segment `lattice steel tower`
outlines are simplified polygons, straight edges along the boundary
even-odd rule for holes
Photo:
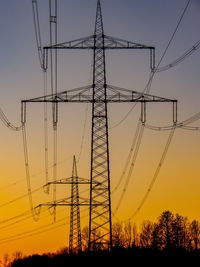
[[[93,92],[92,115],[92,132],[91,155],[91,175],[90,196],[90,200],[89,243],[89,247],[93,244],[108,242],[106,239],[104,242],[104,236],[109,236],[110,243],[112,239],[111,207],[110,184],[109,150],[108,129],[107,100],[105,60],[104,37],[103,25],[100,1],[98,1],[94,37],[94,59],[93,66]],[[103,230],[104,233],[100,232]]]
[[[150,67],[153,72],[155,61],[155,47],[148,46],[112,37],[104,34],[100,0],[97,0],[97,7],[94,35],[71,41],[43,47],[43,67],[45,71],[47,70],[48,56],[48,51],[63,49],[88,49],[93,51],[93,84],[79,88],[67,90],[62,92],[58,92],[28,100],[22,100],[22,123],[24,124],[26,120],[26,103],[31,102],[46,102],[53,103],[57,108],[57,104],[62,102],[71,103],[92,103],[92,125],[91,148],[91,156],[90,187],[89,220],[89,250],[103,247],[112,248],[112,232],[111,209],[111,193],[110,182],[109,149],[108,122],[107,103],[130,103],[141,102],[141,121],[145,124],[146,116],[146,103],[151,102],[173,102],[173,121],[177,122],[177,100],[169,99],[162,97],[147,94],[113,86],[107,84],[106,80],[105,57],[105,50],[122,49],[140,49],[150,51]],[[57,109],[55,107],[53,120],[56,124],[58,120]]]
[[[69,253],[81,251],[81,234],[80,215],[80,210],[79,191],[79,180],[77,171],[76,160],[75,156],[74,155],[73,162],[72,176],[71,191],[71,202],[70,221],[70,226],[69,245]]]

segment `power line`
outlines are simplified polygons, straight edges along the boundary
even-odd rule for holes
[[[61,219],[55,223],[48,224],[35,228],[31,230],[20,233],[12,236],[0,239],[0,244],[2,244],[14,241],[18,241],[18,240],[30,237],[41,234],[45,233],[49,231],[54,230],[58,228],[69,224],[69,221],[66,220],[70,217],[68,216],[66,217]],[[88,216],[88,214],[87,214],[83,216],[81,217],[83,218]],[[62,221],[66,221],[65,223],[59,224],[60,222],[64,222]],[[52,224],[55,226],[50,227],[48,227],[52,225]],[[84,209],[83,212],[87,210],[85,209]],[[46,228],[48,229],[45,229]]]
[[[174,60],[169,64],[165,66],[161,67],[156,70],[157,73],[160,72],[168,70],[174,67],[179,64],[183,61],[190,56],[200,48],[200,40],[196,42],[191,48],[184,52],[181,56]]]
[[[163,152],[160,160],[153,177],[147,190],[138,207],[134,213],[130,216],[128,220],[129,220],[135,217],[141,209],[146,201],[156,181],[162,166],[163,166],[164,161],[166,157],[167,153],[169,149],[169,147],[172,141],[173,135],[174,137],[175,129],[177,128],[173,127],[175,128],[171,129],[170,133],[168,138]]]
[[[126,190],[130,181],[131,176],[133,171],[134,166],[135,166],[136,159],[138,154],[141,143],[142,138],[144,130],[144,124],[142,124],[140,128],[138,133],[137,140],[134,152],[132,159],[132,163],[131,163],[129,171],[127,177],[122,193],[120,197],[117,205],[113,214],[115,215],[119,208],[121,204],[123,199],[126,192]]]
[[[137,126],[134,136],[130,150],[125,164],[124,168],[120,177],[117,184],[112,191],[112,195],[117,190],[121,183],[126,173],[127,169],[132,157],[133,152],[134,152],[138,137],[140,131],[141,123],[139,119]]]
[[[49,181],[49,171],[48,164],[49,166],[48,159],[49,161],[48,155],[49,151],[48,144],[48,121],[47,108],[47,104],[48,103],[44,102],[44,146],[45,164],[45,171],[46,185]],[[43,82],[44,90],[44,98],[46,98],[47,92],[47,72],[43,72],[43,76],[44,84]],[[49,193],[48,188],[47,189],[46,193]]]
[[[64,226],[67,225],[67,222],[63,223],[62,224],[51,227],[45,230],[42,230],[31,234],[27,234],[27,235],[15,238],[9,240],[5,240],[1,242],[0,243],[1,244],[7,243],[20,240],[21,239],[27,238],[30,237],[41,234],[45,233],[49,231],[51,231]]]
[[[10,227],[20,223],[29,219],[32,218],[32,214],[28,214],[30,215],[25,215],[23,216],[25,217],[21,216],[22,218],[17,220],[13,222],[0,227],[0,231],[6,229],[6,228],[10,228]],[[47,210],[48,209],[44,210],[44,209],[39,212],[41,213]],[[14,220],[16,219],[15,217]]]
[[[0,221],[0,224],[4,224],[8,222],[19,218],[25,216],[30,213],[30,210],[29,210],[27,211],[26,211],[22,213],[12,217],[5,219]]]
[[[9,201],[2,204],[0,204],[0,208],[4,207],[11,204],[24,198],[30,195],[26,193],[26,194],[20,196]],[[37,192],[43,188],[44,187],[40,187],[32,191],[32,194]]]
[[[176,125],[161,126],[157,126],[146,124],[145,125],[146,128],[157,131],[169,131],[173,129],[174,127],[177,128],[183,129],[186,130],[199,130],[199,127],[191,126],[187,127],[189,126],[186,126],[199,120],[200,120],[200,112],[198,112],[187,119],[181,122],[176,124]]]
[[[29,166],[28,149],[27,142],[26,131],[25,124],[23,124],[22,129],[23,145],[24,151],[24,155],[25,165],[26,173],[27,187],[29,200],[30,208],[33,218],[36,222],[39,219],[38,214],[37,215],[33,206],[32,192],[31,188],[30,173]]]
[[[37,47],[38,55],[39,60],[41,68],[44,70],[43,57],[42,45],[41,38],[40,28],[39,17],[38,7],[37,0],[32,0],[32,6],[33,18],[35,34]]]
[[[192,0],[188,0],[186,5],[181,15],[180,19],[179,19],[176,27],[167,45],[161,58],[160,57],[160,61],[159,61],[155,70],[155,72],[156,72],[160,65],[167,52],[167,51],[169,48],[169,47],[171,44],[175,36],[175,35],[177,32],[180,25],[187,10],[191,1]]]
[[[156,70],[151,71],[149,80],[144,90],[143,89],[143,93],[146,92],[150,93],[151,86],[154,76],[162,61],[166,54],[169,47],[173,40],[175,35],[177,32],[183,18],[186,12],[191,1],[192,0],[189,0],[186,5],[179,20],[175,29],[164,51],[155,69]],[[130,178],[132,172],[131,171],[128,179],[127,177],[127,181],[124,188],[119,200],[119,202],[115,210],[114,214],[116,213],[119,208],[120,205],[126,191],[126,188],[129,182]],[[112,127],[113,128],[117,127],[120,124],[126,119],[135,107],[137,103],[135,103],[135,104],[129,111],[121,121]],[[142,131],[140,138],[140,142],[141,142],[143,133]],[[147,196],[144,198],[146,199],[148,195],[147,193]],[[124,173],[123,171],[122,175],[123,177],[123,173]],[[143,205],[142,203],[141,207]]]
[[[174,31],[162,55],[154,70],[152,71],[151,71],[149,79],[145,87],[142,92],[143,93],[149,93],[151,88],[152,82],[155,75],[159,69],[159,67],[163,60],[176,34],[181,23],[188,8],[191,1],[192,0],[188,0],[188,1],[181,15],[180,19],[179,19]],[[138,103],[135,103],[122,119],[117,123],[111,127],[109,128],[111,129],[115,128],[125,121],[130,114],[133,110],[137,104]]]
[[[0,241],[0,243],[2,243],[6,241],[11,241],[20,239],[20,237],[24,238],[24,236],[30,235],[30,234],[38,231],[39,230],[44,229],[48,227],[53,224],[55,223],[50,223],[52,224],[47,224],[33,229],[31,230],[26,231],[21,233],[19,233],[15,235],[10,236],[5,238],[1,238]],[[56,224],[66,220],[66,218],[63,218],[58,221],[57,222]],[[44,232],[44,230],[41,231]],[[55,226],[54,227],[55,229]]]
[[[24,182],[24,178],[20,179],[17,180],[17,181],[4,186],[0,187],[0,191],[3,190],[4,190],[10,187],[17,185],[17,184],[22,182],[23,180]],[[34,174],[30,175],[30,178],[35,177],[44,173],[45,173],[45,170],[41,170],[43,171],[40,171]],[[65,159],[60,161],[59,160],[57,164],[59,165],[62,164],[72,158],[71,157],[71,156],[70,156]],[[48,169],[49,169],[53,168],[53,164],[49,165],[48,164]]]
[[[22,129],[22,125],[18,126],[16,126],[10,122],[5,114],[1,108],[0,109],[0,119],[6,127],[10,129],[11,130],[16,131],[20,131]]]
[[[32,214],[30,214],[30,212],[29,213],[27,213],[27,215],[26,214],[24,216],[22,215],[22,216],[16,216],[16,217],[14,217],[12,220],[9,220],[9,221],[16,220],[16,221],[12,222],[8,224],[5,224],[8,220],[5,220],[5,223],[1,223],[6,225],[4,225],[0,227],[0,231],[10,227],[9,228],[13,226],[14,226],[20,223],[29,219],[32,218]],[[49,208],[45,208],[45,209],[44,208],[40,210],[40,213],[43,213],[50,209]],[[45,217],[50,215],[47,214],[45,216],[42,217]],[[38,207],[35,207],[37,209]],[[16,220],[16,217],[17,217],[17,220]],[[21,219],[18,219],[18,217]],[[22,218],[19,217],[22,217]]]

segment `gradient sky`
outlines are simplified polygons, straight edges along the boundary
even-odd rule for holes
[[[21,132],[13,132],[0,123],[1,136],[0,205],[1,210],[0,223],[0,257],[6,253],[11,254],[19,250],[26,254],[48,251],[55,251],[64,246],[68,241],[69,227],[69,209],[65,208],[58,209],[58,220],[66,217],[66,225],[54,230],[22,239],[20,233],[27,232],[51,223],[54,228],[53,220],[48,211],[42,213],[39,222],[34,222],[32,218],[13,224],[13,220],[2,223],[2,221],[29,210],[28,196],[3,207],[1,205],[27,193],[22,140]],[[0,1],[0,41],[1,45],[0,56],[0,105],[11,122],[20,125],[20,100],[43,95],[43,76],[39,64],[35,39],[31,1],[25,0],[16,1],[12,0]],[[188,131],[177,129],[166,159],[155,185],[145,204],[134,220],[139,224],[145,219],[155,221],[162,211],[167,209],[192,219],[199,219],[200,191],[199,131]],[[102,0],[102,8],[105,34],[156,47],[156,62],[158,62],[168,43],[186,4],[186,0],[170,0],[166,1],[154,0]],[[72,105],[63,104],[59,109],[58,146],[58,177],[67,177],[71,176],[72,158],[74,154],[78,157],[81,151],[81,156],[78,165],[78,172],[81,177],[89,177],[91,120],[91,105]],[[170,98],[178,99],[179,105],[178,113],[180,121],[186,119],[199,111],[200,92],[199,88],[200,80],[200,52],[196,51],[193,55],[177,66],[167,71],[155,75],[151,89],[152,94]],[[149,185],[159,161],[169,133],[165,132],[153,132],[146,129],[133,173],[123,201],[116,216],[124,222],[132,215],[137,208]],[[133,110],[126,120],[118,126],[114,127],[127,113],[131,109],[131,104],[123,105],[109,105],[111,185],[114,188],[123,170],[131,145],[140,111],[139,106]],[[143,90],[149,78],[149,53],[142,51],[107,51],[107,80],[109,84],[139,91]],[[58,0],[58,42],[68,41],[93,34],[94,29],[96,0]],[[33,190],[45,184],[44,169],[43,104],[32,104],[28,107],[27,122],[27,134],[28,138],[31,181]],[[58,91],[74,88],[90,84],[92,79],[91,71],[92,53],[85,51],[62,51],[58,56]],[[200,6],[199,0],[192,0],[190,5],[168,51],[162,62],[161,66],[168,64],[194,45],[199,40]],[[171,107],[167,104],[148,105],[147,122],[154,125],[171,125]],[[43,46],[48,44],[48,0],[38,1]],[[51,199],[52,195],[48,196],[41,190],[33,195],[34,206]],[[112,206],[114,211],[126,180],[126,175],[120,187],[112,197]],[[49,131],[50,167],[52,163],[52,128],[49,122]],[[69,187],[58,188],[58,197],[63,197],[69,194]],[[81,213],[86,216],[82,220],[82,227],[88,223],[87,210]],[[86,125],[83,145],[81,150],[81,143],[85,121]],[[10,236],[16,236],[16,241],[8,242]],[[199,122],[195,122],[194,126],[199,126]]]

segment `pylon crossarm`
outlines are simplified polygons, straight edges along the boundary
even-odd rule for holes
[[[100,37],[104,39],[104,44],[101,46],[98,45],[98,48],[111,49],[146,49],[155,50],[155,47],[151,46],[149,46],[133,42],[134,41],[129,41],[118,38],[117,38],[100,33],[99,35],[93,35],[73,40],[56,44],[56,45],[49,46],[45,46],[44,45],[43,50],[57,49],[95,49],[94,42],[94,38]]]
[[[106,35],[104,35],[104,48],[107,49],[146,49],[155,50],[155,47],[151,46],[149,46],[137,43],[130,41],[125,40],[118,38]]]
[[[107,85],[108,95],[108,102],[149,102],[177,102],[177,100],[158,96],[144,93],[133,90],[123,88],[111,85]],[[111,94],[113,95],[111,100]],[[109,100],[110,98],[110,101]]]
[[[81,197],[79,197],[79,203],[71,203],[71,197],[69,197],[64,199],[58,200],[55,202],[53,201],[45,203],[39,205],[39,207],[43,207],[41,206],[52,208],[50,207],[59,206],[88,206],[90,205],[89,200],[89,199]],[[102,203],[100,202],[96,202],[91,205],[93,206],[102,206]]]
[[[85,37],[70,41],[60,43],[55,45],[43,47],[43,64],[47,70],[48,66],[48,50],[70,49],[76,49],[93,50],[97,48],[100,49],[106,49],[110,50],[117,49],[141,49],[146,50],[144,49],[150,50],[150,66],[152,70],[155,68],[155,47],[141,44],[130,41],[125,40],[118,38],[113,37],[106,35],[104,35],[103,32],[97,35],[93,35]],[[95,44],[95,39],[97,38],[101,38],[105,41],[103,43]]]
[[[73,177],[68,177],[70,178],[65,178],[58,180],[47,183],[47,184],[43,187],[48,186],[52,184],[90,184],[90,180],[89,179],[77,177],[77,181],[75,181],[74,182]]]
[[[59,206],[89,206],[89,202],[87,201],[88,202],[73,203],[73,204],[69,202],[57,203],[52,203],[54,202],[50,203],[46,203],[40,205],[42,206],[46,206],[50,208],[52,207]]]
[[[49,46],[45,46],[44,45],[43,50],[58,49],[93,49],[94,43],[94,35],[90,35],[92,36],[89,36],[73,40],[60,43],[59,43],[55,45]]]
[[[79,98],[81,101],[82,97],[83,99],[87,96],[88,97],[89,92],[92,88],[92,85],[88,85],[82,87],[71,89],[56,93],[57,94],[51,94],[42,96],[21,101],[22,103],[35,102],[74,102],[74,99],[76,102]]]
[[[91,90],[92,86],[84,86],[86,87],[82,87],[64,91],[56,94],[44,96],[39,97],[26,100],[22,100],[22,103],[35,102],[50,102],[50,103],[54,102],[59,103],[59,102],[80,103],[92,103],[93,101],[96,103],[101,103],[105,102],[105,100],[101,98],[93,100],[93,96],[91,92]],[[107,93],[107,97],[106,102],[109,103],[119,103],[142,102],[177,102],[177,100],[161,97],[155,95],[147,94],[133,90],[126,89],[115,86],[110,85],[106,85]]]

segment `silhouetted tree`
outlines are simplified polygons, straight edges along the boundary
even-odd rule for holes
[[[200,223],[196,220],[194,220],[190,223],[187,218],[178,214],[174,215],[171,211],[164,211],[158,218],[157,222],[152,223],[151,221],[146,220],[141,225],[140,232],[138,231],[135,223],[132,225],[130,221],[124,224],[117,222],[112,225],[113,233],[113,245],[114,249],[110,252],[102,243],[98,237],[102,235],[97,230],[91,238],[99,241],[99,246],[98,244],[92,247],[93,252],[88,254],[88,248],[89,234],[88,227],[84,227],[82,230],[82,235],[83,251],[77,255],[70,255],[67,248],[62,249],[55,254],[34,255],[21,259],[21,253],[17,252],[14,256],[15,259],[12,264],[8,265],[9,259],[8,254],[5,255],[4,260],[4,266],[9,267],[9,266],[16,267],[21,266],[64,266],[69,265],[81,259],[81,263],[83,264],[85,259],[86,263],[88,263],[88,259],[98,256],[98,261],[101,257],[104,261],[104,256],[110,256],[118,261],[118,257],[128,258],[136,260],[136,258],[141,259],[148,259],[152,259],[156,256],[161,257],[166,261],[166,255],[170,260],[177,256],[178,260],[188,258],[192,260],[193,258],[200,257],[200,251],[198,248],[200,241]]]
[[[195,246],[196,251],[198,248],[200,233],[200,224],[197,220],[193,220],[190,225],[190,230],[191,238],[194,242]]]
[[[173,247],[174,245],[174,227],[173,229],[174,215],[169,211],[164,211],[159,218],[158,224],[157,227],[157,236],[158,244],[160,249],[167,248],[167,249]]]
[[[159,229],[159,224],[155,223],[153,224],[152,235],[152,248],[157,250],[158,248],[159,250],[159,243],[160,245],[159,238],[159,231],[160,227]]]
[[[142,247],[151,247],[153,242],[153,223],[147,220],[142,223],[140,237],[140,243]]]
[[[122,247],[124,244],[124,238],[123,227],[122,223],[117,222],[112,225],[112,230],[113,246],[116,247]]]
[[[10,260],[9,255],[7,252],[5,255],[4,253],[4,264],[3,262],[4,267],[7,267],[9,263]]]
[[[20,251],[15,251],[17,252],[13,253],[13,257],[14,259],[18,259],[22,258],[22,252]]]
[[[125,224],[124,229],[124,244],[126,248],[131,248],[132,244],[132,238],[133,240],[132,235],[132,226],[130,221],[129,221]]]
[[[133,230],[133,235],[132,233],[133,238],[132,247],[140,246],[139,245],[139,236],[136,223],[134,223],[132,228]]]
[[[69,254],[69,248],[67,247],[63,247],[59,249],[56,254],[59,254],[57,255],[61,254],[65,254],[65,255]]]
[[[82,242],[82,249],[83,251],[88,249],[89,235],[89,230],[87,226],[85,226],[82,230],[81,236]]]
[[[184,247],[185,247],[186,230],[185,225],[185,219],[184,217],[179,215],[180,214],[176,214],[172,223],[173,228],[174,244],[177,248]]]

